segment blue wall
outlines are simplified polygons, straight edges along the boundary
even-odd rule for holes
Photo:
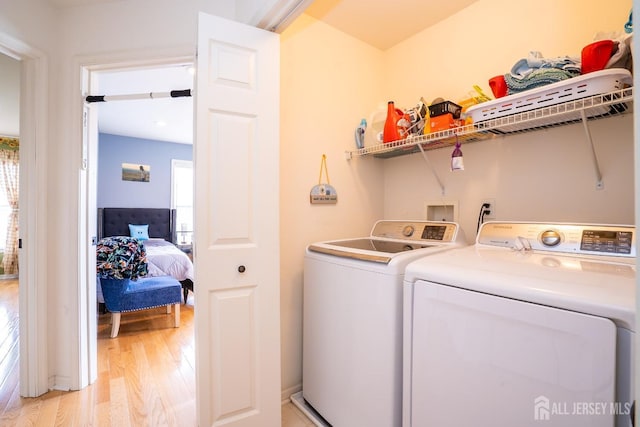
[[[149,140],[101,133],[99,136],[98,150],[97,207],[134,207],[157,208],[169,208],[171,203],[171,159],[192,160],[192,145]],[[150,166],[150,182],[122,181],[122,167],[123,163],[145,164]]]

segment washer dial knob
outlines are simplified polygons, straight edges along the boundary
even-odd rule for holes
[[[540,236],[541,241],[544,246],[552,247],[557,245],[561,243],[562,239],[561,235],[558,231],[554,230],[547,230],[542,232]]]
[[[415,230],[414,226],[412,225],[407,225],[403,228],[402,232],[403,236],[407,237],[411,237],[413,234]]]

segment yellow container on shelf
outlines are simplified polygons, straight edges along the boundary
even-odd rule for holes
[[[464,113],[468,108],[478,104],[479,103],[476,97],[470,97],[465,99],[464,99],[457,102],[462,108],[462,113]]]
[[[473,85],[474,90],[468,92],[467,97],[457,102],[462,108],[462,114],[469,108],[480,103],[492,100],[493,99],[486,95],[478,85]]]

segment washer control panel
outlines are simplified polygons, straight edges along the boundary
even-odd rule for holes
[[[522,250],[541,250],[568,253],[631,257],[636,257],[635,242],[635,227],[626,225],[577,224],[559,223],[492,222],[483,223],[475,243],[482,245],[506,247]]]
[[[455,242],[462,238],[458,223],[449,222],[427,221],[382,220],[375,223],[371,232],[371,238],[379,238],[425,242],[426,241],[449,242]]]
[[[582,231],[581,250],[586,251],[591,251],[609,253],[631,254],[633,237],[633,231],[612,230],[590,229],[586,229]]]

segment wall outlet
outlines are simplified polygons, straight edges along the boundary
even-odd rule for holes
[[[486,221],[491,220],[495,220],[497,217],[496,203],[496,199],[492,198],[486,198],[481,200],[481,206],[485,204],[485,203],[490,205],[489,210],[490,212],[486,213],[484,216],[484,220]]]

